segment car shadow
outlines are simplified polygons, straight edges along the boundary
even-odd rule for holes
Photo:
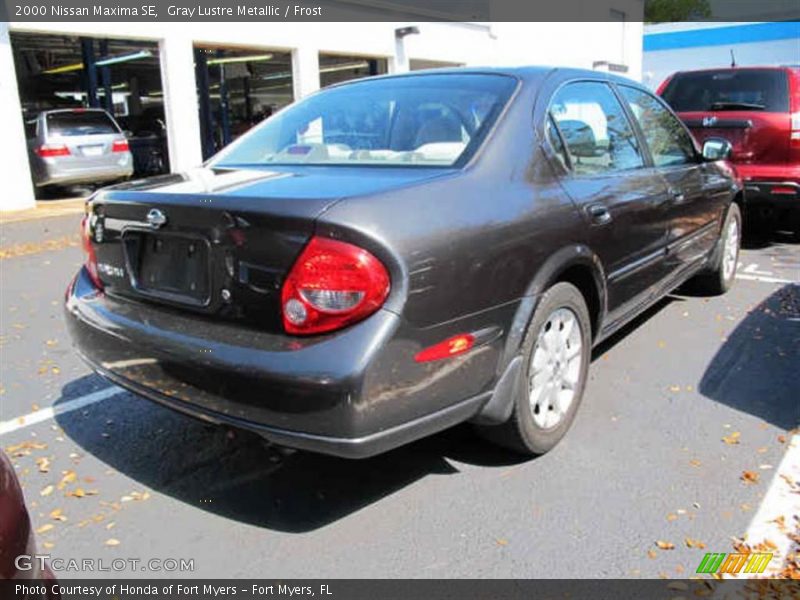
[[[758,222],[750,225],[746,227],[742,240],[742,248],[748,250],[758,250],[768,248],[772,246],[785,244],[790,245],[796,245],[800,244],[800,236],[790,231],[783,228],[779,225],[771,222],[763,223]]]
[[[780,428],[789,430],[800,425],[800,403],[797,398],[800,391],[800,286],[789,284],[779,289],[750,311],[715,354],[705,371],[698,389],[704,396],[740,411],[754,415]]]
[[[303,452],[288,452],[271,446],[255,434],[211,425],[179,414],[126,392],[81,409],[57,414],[56,419],[64,433],[91,455],[144,486],[216,514],[260,527],[296,533],[314,530],[344,517],[426,477],[458,474],[460,463],[498,468],[520,463],[527,459],[491,445],[477,437],[470,426],[462,425],[379,456],[362,460],[349,460]],[[76,389],[83,390],[103,381],[92,375],[76,380],[65,386],[55,406],[76,397]]]

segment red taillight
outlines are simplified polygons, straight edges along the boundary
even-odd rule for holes
[[[103,284],[99,277],[97,265],[97,258],[91,240],[90,223],[89,216],[85,215],[81,222],[81,238],[83,250],[86,254],[86,260],[85,265],[90,278],[95,286],[101,291],[103,288]]]
[[[363,319],[380,308],[388,295],[390,287],[389,275],[383,264],[369,252],[352,244],[321,237],[313,237],[296,261],[283,286],[281,296],[282,315],[284,327],[287,333],[300,335],[321,333],[336,330]]]
[[[127,140],[115,140],[112,145],[112,152],[125,152],[129,151],[129,144]]]
[[[69,148],[63,144],[44,144],[35,149],[37,155],[43,158],[63,156],[67,156],[71,154]]]
[[[439,360],[459,355],[464,353],[471,349],[474,345],[474,336],[470,334],[462,334],[450,338],[420,351],[414,358],[416,362],[427,362]]]
[[[797,192],[797,188],[790,186],[772,186],[770,190],[771,193],[777,195],[795,195]]]
[[[791,118],[790,146],[792,150],[800,150],[800,112],[791,113],[790,120]]]

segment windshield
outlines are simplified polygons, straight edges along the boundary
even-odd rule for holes
[[[46,114],[48,134],[54,136],[74,136],[108,134],[116,134],[120,132],[116,125],[105,112],[97,111],[58,112]]]
[[[785,71],[774,69],[728,69],[716,71],[708,71],[676,74],[662,94],[664,99],[678,112],[729,110],[757,110],[771,112],[785,112],[789,110],[787,77]]]
[[[211,161],[211,166],[219,167],[270,164],[450,166],[474,153],[512,93],[517,81],[509,76],[484,74],[442,74],[366,80],[321,92],[283,110],[227,148]]]

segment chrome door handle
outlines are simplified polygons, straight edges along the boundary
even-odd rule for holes
[[[684,193],[679,190],[675,189],[671,189],[670,194],[672,198],[675,203],[680,203],[684,202],[686,198]]]
[[[593,204],[588,206],[587,211],[593,223],[600,225],[608,223],[613,219],[607,207],[602,204]]]

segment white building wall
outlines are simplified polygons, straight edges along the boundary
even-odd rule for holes
[[[174,170],[183,170],[201,162],[200,126],[195,91],[192,44],[202,44],[292,52],[295,97],[299,98],[319,89],[319,53],[343,54],[387,59],[392,72],[407,70],[408,61],[416,59],[449,62],[471,66],[544,64],[592,68],[594,62],[605,61],[628,65],[628,76],[638,80],[641,75],[642,26],[640,22],[554,23],[387,23],[278,23],[260,22],[238,23],[159,23],[129,22],[35,23],[16,22],[9,24],[11,31],[31,31],[64,35],[136,39],[158,42],[162,53],[162,72],[170,161]],[[25,165],[16,171],[14,185],[27,191],[16,196],[19,200],[12,202],[0,196],[0,211],[33,204],[25,154],[25,142],[15,78],[7,76],[13,64],[10,46],[0,38],[0,85],[4,95],[0,119],[10,121],[4,131],[11,132],[7,149]],[[395,36],[395,28],[416,25],[420,33],[407,36],[399,44]]]
[[[34,193],[32,189],[25,134],[14,63],[10,45],[8,26],[8,22],[0,22],[0,109],[0,129],[3,133],[4,147],[2,152],[3,164],[3,190],[0,196],[0,209],[5,210],[25,209],[34,205]]]

